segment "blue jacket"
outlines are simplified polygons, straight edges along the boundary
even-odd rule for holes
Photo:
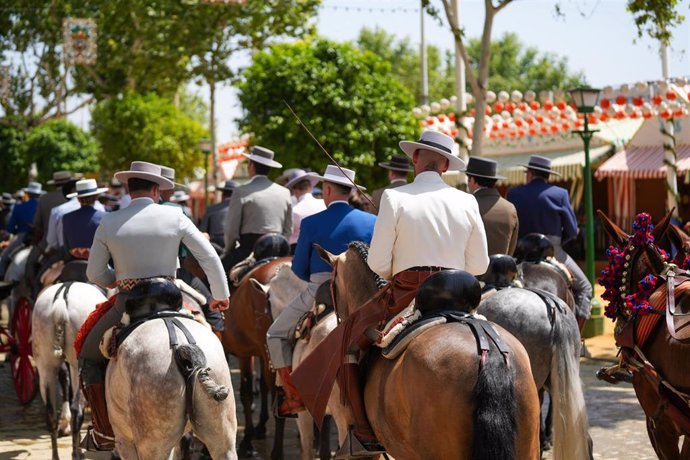
[[[105,212],[97,210],[92,206],[82,206],[78,209],[70,212],[63,216],[62,221],[65,249],[69,251],[74,248],[90,248],[93,243],[95,233]]]
[[[38,198],[30,198],[29,200],[15,205],[7,225],[7,231],[14,234],[27,233],[30,229],[33,223],[34,216],[38,206]]]
[[[369,245],[373,234],[376,216],[353,208],[344,202],[335,202],[323,211],[305,218],[301,223],[301,227],[292,264],[292,269],[295,274],[302,279],[308,281],[311,274],[331,272],[332,268],[322,259],[313,247],[315,242],[330,252],[337,255],[345,251],[349,243],[355,241],[362,241]]]
[[[578,228],[576,218],[570,203],[568,192],[563,188],[549,184],[541,178],[536,178],[527,184],[510,189],[507,195],[507,199],[514,204],[517,211],[519,224],[519,238],[529,233],[540,233],[560,237],[563,243],[572,240],[577,236]]]

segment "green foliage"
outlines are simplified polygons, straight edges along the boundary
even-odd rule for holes
[[[2,191],[12,193],[21,187],[25,187],[28,179],[28,165],[22,151],[22,145],[25,135],[23,131],[14,127],[0,124],[0,158],[2,158],[2,166],[0,169],[0,184],[2,184]]]
[[[128,94],[120,98],[99,102],[92,114],[92,131],[101,146],[100,163],[103,175],[128,168],[131,161],[140,160],[175,167],[178,180],[192,176],[194,168],[203,166],[203,156],[198,147],[199,141],[208,134],[200,124],[184,114],[169,100],[153,94],[145,95]]]
[[[384,182],[385,170],[371,166],[399,151],[398,141],[417,137],[419,128],[410,111],[414,101],[408,90],[394,78],[389,64],[372,53],[363,52],[348,44],[340,44],[320,39],[273,46],[270,50],[255,55],[253,64],[244,72],[244,78],[239,87],[239,98],[247,113],[240,122],[242,129],[254,135],[254,142],[276,150],[276,159],[286,167],[308,167],[321,172],[330,161],[293,117],[283,101],[287,101],[321,143],[342,165],[356,170],[359,182],[371,187]]]
[[[49,121],[30,130],[21,148],[26,164],[36,163],[38,174],[37,181],[44,182],[50,179],[54,171],[63,170],[68,170],[87,173],[97,171],[98,167],[98,147],[92,136],[75,125],[63,119]]]
[[[671,29],[683,23],[685,17],[678,12],[679,0],[628,0],[627,10],[633,14],[638,31],[638,36],[641,37],[646,34],[652,38],[668,45],[670,42],[672,35]]]

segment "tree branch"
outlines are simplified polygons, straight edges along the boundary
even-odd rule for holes
[[[465,63],[465,69],[467,81],[470,85],[472,91],[475,95],[479,93],[481,89],[477,76],[475,75],[469,55],[462,39],[462,32],[458,27],[457,19],[448,0],[443,0],[442,2],[450,27],[455,39],[456,45],[460,52],[462,58]]]
[[[500,2],[498,6],[494,7],[493,6],[494,15],[501,11],[504,8],[514,0],[502,0],[504,1]]]

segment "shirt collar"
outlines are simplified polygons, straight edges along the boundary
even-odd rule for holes
[[[255,175],[251,178],[250,178],[249,182],[253,182],[253,181],[258,179],[261,178],[267,178],[267,176],[265,175],[257,175],[259,174]]]
[[[141,197],[137,198],[133,198],[131,201],[130,205],[137,203],[154,203],[153,199],[149,197]]]
[[[424,182],[428,183],[437,182],[443,182],[440,174],[436,172],[432,171],[424,171],[418,174],[417,174],[414,180],[416,182]]]
[[[349,206],[349,203],[347,201],[343,200],[338,200],[331,202],[328,206],[329,208],[333,205],[341,203],[346,205]]]
[[[307,200],[313,198],[312,194],[310,193],[306,193],[302,195],[297,199],[298,204],[300,202],[301,202],[306,199]]]
[[[390,184],[401,183],[406,184],[407,182],[407,180],[405,179],[395,179],[391,181]]]

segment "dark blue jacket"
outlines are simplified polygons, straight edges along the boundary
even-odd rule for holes
[[[7,225],[7,231],[14,234],[25,233],[29,231],[33,223],[34,216],[38,206],[38,198],[31,198],[24,202],[16,204],[13,209]]]
[[[64,215],[62,219],[65,248],[68,251],[74,248],[90,248],[93,243],[95,233],[105,212],[96,210],[93,206],[83,206],[78,209]]]
[[[330,252],[337,255],[345,251],[349,243],[355,241],[361,241],[370,244],[373,233],[376,216],[353,208],[344,202],[335,202],[323,211],[305,218],[301,223],[301,227],[292,264],[292,269],[297,276],[304,280],[308,281],[311,274],[333,271],[331,267],[322,259],[313,247],[315,242]]]
[[[549,184],[541,178],[536,178],[527,184],[510,189],[507,195],[507,199],[514,204],[517,211],[519,223],[519,238],[529,233],[540,233],[560,237],[563,243],[574,239],[577,235],[578,230],[576,218],[570,203],[568,192],[563,188]]]

